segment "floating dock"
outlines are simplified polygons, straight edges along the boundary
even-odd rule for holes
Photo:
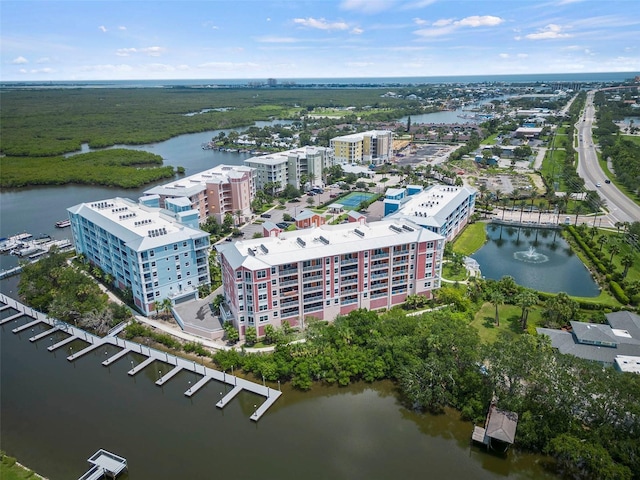
[[[215,405],[219,408],[224,408],[240,391],[245,390],[264,397],[265,401],[254,409],[250,419],[257,422],[268,409],[281,395],[280,391],[205,366],[196,362],[129,341],[114,336],[125,327],[117,326],[106,337],[99,337],[64,322],[51,318],[0,293],[0,310],[13,308],[17,313],[1,321],[1,325],[26,316],[26,323],[12,330],[15,334],[43,323],[53,327],[30,337],[30,341],[35,342],[54,334],[65,333],[67,337],[47,347],[47,351],[54,351],[76,340],[89,344],[80,350],[67,356],[67,360],[71,362],[101,347],[114,346],[121,349],[102,362],[103,366],[108,366],[130,353],[136,353],[147,357],[146,359],[130,369],[127,374],[133,376],[156,361],[174,367],[155,382],[158,386],[162,386],[183,370],[194,372],[202,377],[183,394],[189,398],[194,395],[212,380],[231,386],[232,390]]]

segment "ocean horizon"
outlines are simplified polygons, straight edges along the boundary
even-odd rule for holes
[[[590,73],[556,73],[489,75],[462,75],[407,77],[365,77],[305,78],[199,79],[92,80],[9,81],[0,81],[0,88],[36,87],[45,88],[139,88],[206,87],[210,88],[221,87],[250,86],[265,84],[269,81],[276,86],[358,86],[363,87],[372,86],[404,86],[426,84],[489,84],[540,83],[597,83],[624,82],[639,76],[640,72],[592,72]]]

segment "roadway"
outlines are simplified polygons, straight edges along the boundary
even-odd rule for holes
[[[585,187],[590,190],[596,190],[606,203],[606,208],[609,212],[607,216],[613,225],[617,222],[629,222],[640,221],[640,207],[631,200],[612,183],[605,183],[607,176],[600,166],[592,134],[592,127],[595,121],[595,108],[593,101],[595,91],[588,92],[583,116],[576,125],[578,133],[578,164],[577,173],[585,182]],[[597,188],[597,184],[602,185]]]

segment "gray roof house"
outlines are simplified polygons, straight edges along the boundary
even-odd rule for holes
[[[580,358],[599,362],[605,365],[614,365],[622,371],[633,371],[640,374],[640,316],[634,313],[626,311],[619,311],[606,314],[608,324],[596,324],[571,321],[572,332],[545,328],[536,328],[537,332],[551,337],[551,345],[561,353],[573,355]]]

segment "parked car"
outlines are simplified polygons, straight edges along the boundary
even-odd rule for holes
[[[606,184],[610,184],[612,182],[608,179],[606,179],[605,182]]]
[[[263,218],[271,218],[271,214],[265,213],[260,215],[262,219]]]
[[[284,229],[288,228],[289,224],[285,222],[278,222],[280,223],[276,223],[276,224],[279,228]]]
[[[330,194],[330,198],[336,198],[339,196],[336,194]]]

